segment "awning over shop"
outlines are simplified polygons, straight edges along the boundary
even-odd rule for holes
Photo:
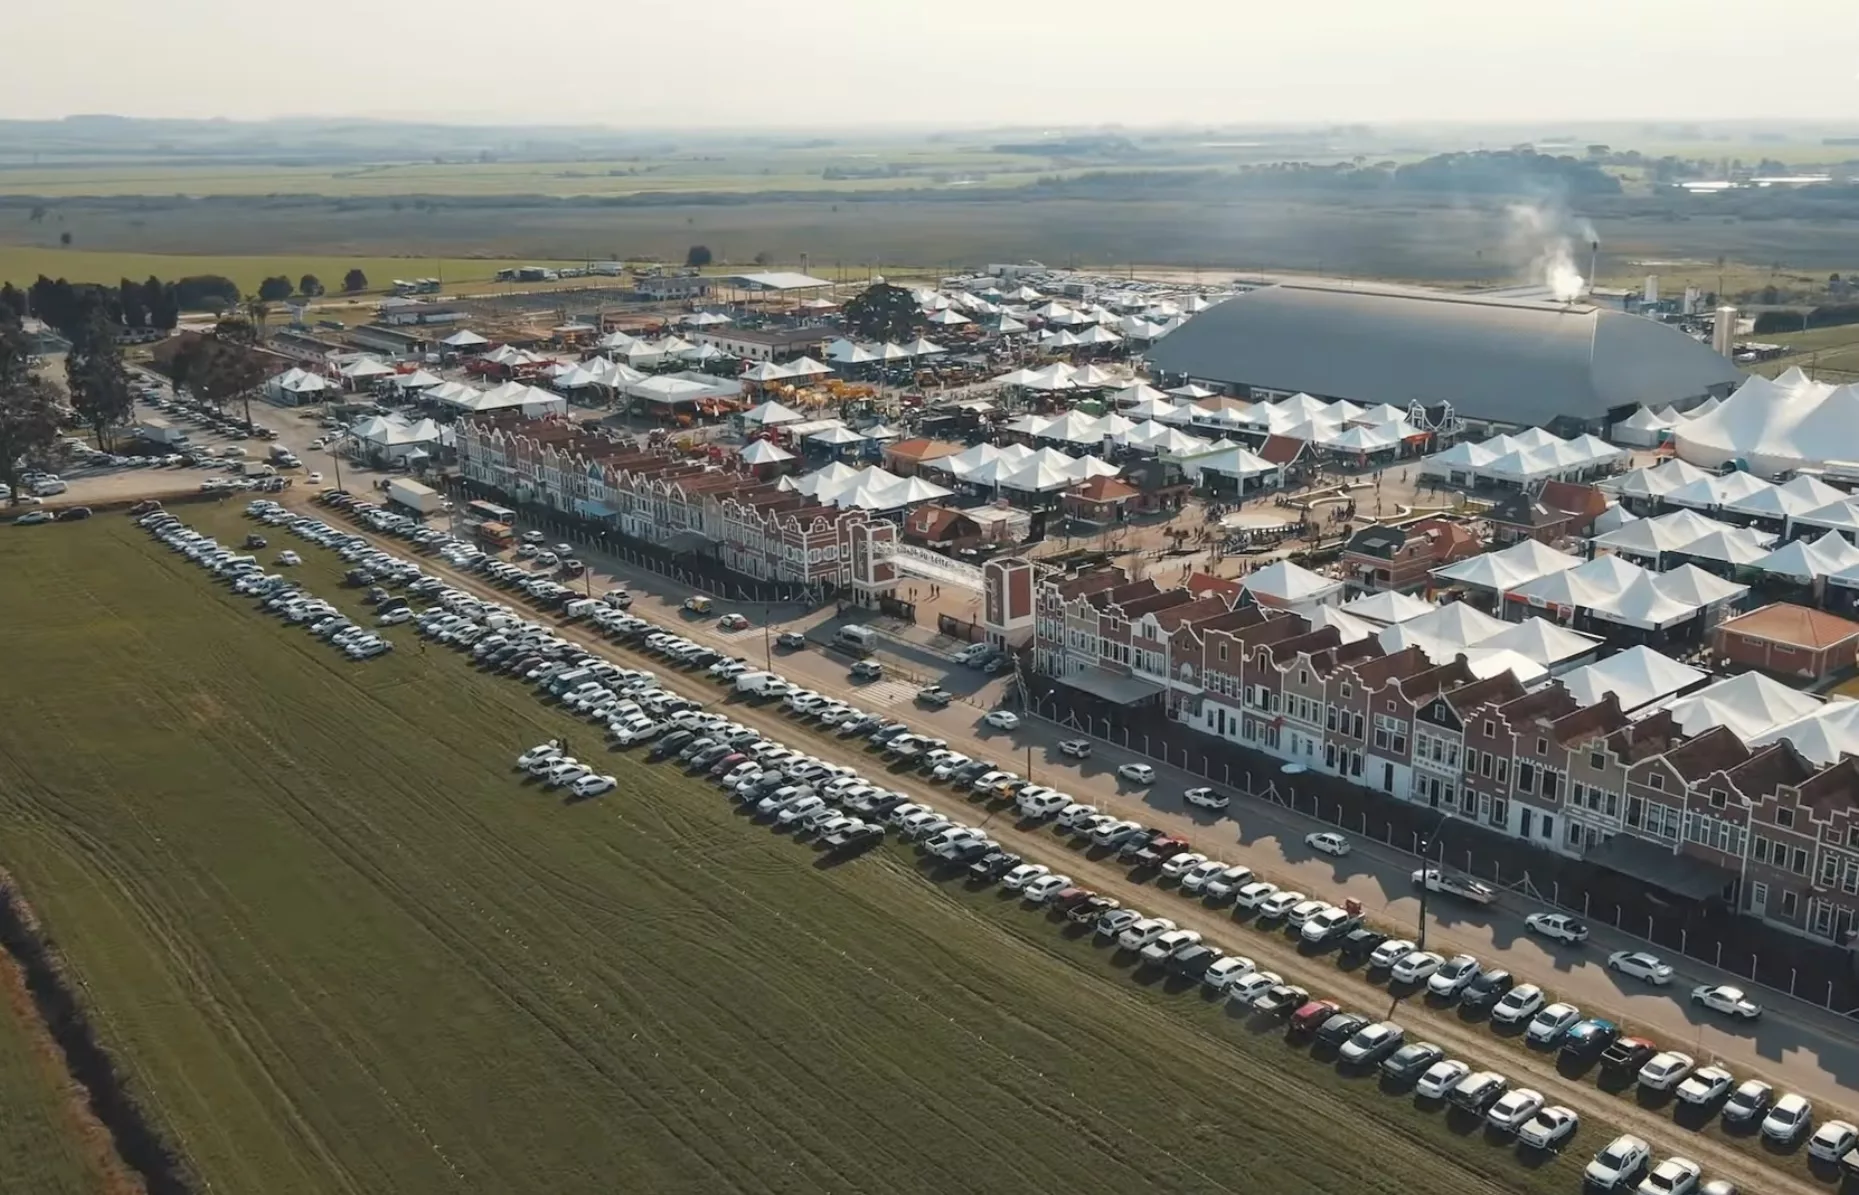
[[[1622,832],[1586,851],[1584,861],[1648,882],[1677,896],[1692,900],[1719,898],[1736,878],[1735,874],[1710,862],[1673,852],[1660,844]]]
[[[1089,669],[1057,678],[1064,683],[1107,701],[1121,705],[1132,705],[1159,696],[1163,691],[1162,686],[1133,676],[1118,675],[1094,669]]]

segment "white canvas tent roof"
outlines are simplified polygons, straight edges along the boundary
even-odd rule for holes
[[[864,436],[841,424],[806,436],[807,440],[832,446],[840,446],[863,442]]]
[[[1380,627],[1365,620],[1344,612],[1340,607],[1320,606],[1307,617],[1313,632],[1328,626],[1338,629],[1341,643],[1347,644],[1366,639],[1378,633]]]
[[[1552,667],[1559,662],[1578,658],[1595,650],[1604,642],[1596,637],[1575,632],[1538,617],[1531,617],[1521,622],[1507,625],[1505,629],[1481,641],[1480,646],[1514,651],[1546,667]]]
[[[1859,459],[1859,386],[1815,382],[1796,367],[1775,378],[1749,377],[1717,408],[1687,420],[1674,431],[1679,456],[1709,469],[1737,461],[1753,472],[1768,475],[1823,463]]]
[[[474,347],[490,343],[486,338],[468,329],[460,329],[444,339],[440,343],[446,346],[456,348]]]
[[[1682,508],[1670,514],[1636,521],[1615,531],[1593,538],[1595,547],[1644,556],[1654,556],[1663,552],[1682,551],[1685,545],[1695,542],[1716,531],[1730,529],[1729,525]]]
[[[1426,614],[1437,608],[1432,604],[1407,594],[1385,591],[1366,595],[1342,606],[1343,611],[1362,618],[1386,625],[1400,623]]]
[[[1708,685],[1664,706],[1687,736],[1696,736],[1716,726],[1725,726],[1746,744],[1785,724],[1820,710],[1822,700],[1781,684],[1757,672],[1748,672]]]
[[[1578,558],[1555,550],[1533,539],[1524,539],[1517,544],[1498,552],[1479,555],[1433,571],[1432,575],[1438,580],[1503,593],[1550,574],[1575,568],[1582,563]]]
[[[1664,596],[1694,607],[1701,607],[1739,598],[1749,591],[1749,587],[1722,578],[1690,564],[1686,564],[1678,568],[1653,575],[1653,583]]]
[[[1806,582],[1859,566],[1859,550],[1846,537],[1835,531],[1828,531],[1816,541],[1804,538],[1791,541],[1753,563],[1753,567],[1765,572]]]
[[[1833,763],[1848,755],[1859,755],[1859,701],[1838,700],[1822,703],[1817,707],[1756,736],[1748,745],[1755,748],[1785,739],[1810,761],[1822,766]]]
[[[1654,582],[1652,574],[1645,574],[1635,579],[1617,594],[1595,600],[1588,608],[1596,617],[1648,630],[1657,629],[1672,625],[1696,614],[1698,609],[1696,605],[1680,601],[1663,593]]]
[[[1707,510],[1737,502],[1755,499],[1775,489],[1773,484],[1748,473],[1736,472],[1724,475],[1704,477],[1680,487],[1665,495],[1664,500],[1671,505]]]
[[[741,459],[744,464],[752,466],[780,463],[796,459],[793,454],[765,439],[758,439],[746,446],[741,453]]]
[[[1562,684],[1583,707],[1599,703],[1608,692],[1615,693],[1622,711],[1635,710],[1661,698],[1678,694],[1704,680],[1707,674],[1671,659],[1645,646],[1636,646],[1607,659],[1575,670],[1562,676]]]
[[[784,379],[792,376],[783,365],[770,361],[766,361],[757,364],[744,372],[740,377],[747,382],[762,383]]]
[[[1449,602],[1427,613],[1402,622],[1400,626],[1409,632],[1430,637],[1445,643],[1466,646],[1480,645],[1511,625],[1483,613],[1465,602]]]
[[[1311,571],[1287,560],[1279,560],[1241,579],[1245,592],[1282,602],[1317,601],[1342,589],[1342,582]]]
[[[1767,556],[1768,548],[1775,538],[1744,529],[1725,528],[1709,533],[1685,544],[1678,552],[1683,555],[1735,565],[1751,565]]]
[[[798,422],[805,418],[801,413],[777,401],[770,400],[753,407],[742,415],[743,423],[761,427]]]

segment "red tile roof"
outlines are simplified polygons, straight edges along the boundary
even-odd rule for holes
[[[1775,603],[1726,621],[1719,625],[1720,631],[1811,650],[1820,650],[1835,646],[1859,635],[1859,624],[1824,611],[1786,603]]]
[[[1269,435],[1261,447],[1257,455],[1269,463],[1282,466],[1295,462],[1302,454],[1306,447],[1305,441],[1278,435]]]
[[[1232,600],[1237,600],[1243,592],[1243,582],[1236,579],[1229,579],[1196,572],[1188,578],[1186,589],[1197,597],[1210,593],[1218,593]]]
[[[926,438],[918,438],[898,442],[887,447],[884,451],[886,455],[903,459],[919,461],[934,459],[955,454],[964,450],[964,445]]]
[[[1115,477],[1100,474],[1084,482],[1070,491],[1072,495],[1086,501],[1101,503],[1110,503],[1127,501],[1138,496],[1140,491]]]

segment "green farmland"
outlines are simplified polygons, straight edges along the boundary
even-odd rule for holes
[[[735,814],[713,789],[616,753],[617,792],[581,804],[518,780],[509,765],[519,749],[568,731],[585,754],[596,733],[398,628],[392,655],[357,665],[304,632],[264,616],[116,514],[84,523],[0,529],[0,609],[12,647],[0,694],[12,714],[0,752],[0,859],[19,879],[79,980],[98,1031],[136,1099],[204,1191],[399,1193],[1023,1191],[1544,1192],[1576,1189],[1573,1158],[1523,1167],[1505,1145],[1290,1051],[1280,1037],[1196,997],[1134,983],[1106,955],[997,895],[930,883],[895,845],[837,866]],[[337,557],[267,527],[272,549],[300,547],[310,588],[347,606]],[[180,510],[227,543],[255,529],[230,506]]]

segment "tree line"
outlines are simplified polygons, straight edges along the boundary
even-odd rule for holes
[[[0,318],[18,323],[31,314],[74,342],[96,310],[122,328],[174,331],[182,311],[234,312],[248,301],[235,281],[220,275],[204,274],[165,281],[153,276],[142,282],[123,278],[116,287],[98,283],[76,283],[41,275],[23,290],[10,282],[0,285]],[[285,275],[263,279],[255,297],[268,303],[294,296],[315,297],[327,292],[317,275],[305,273],[294,283]],[[369,282],[363,270],[350,268],[341,283],[344,293],[365,291]]]

